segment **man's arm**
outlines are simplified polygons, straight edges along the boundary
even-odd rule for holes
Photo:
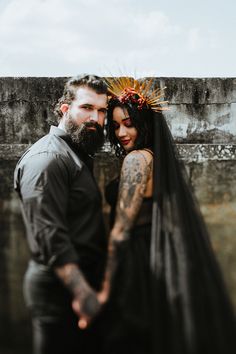
[[[73,295],[73,308],[78,316],[83,316],[89,323],[89,319],[95,316],[100,309],[100,305],[98,301],[95,293],[93,289],[89,285],[85,279],[83,274],[80,270],[77,264],[69,263],[63,266],[54,268],[56,274],[67,288],[70,290]],[[80,327],[83,328],[83,324],[81,324]]]

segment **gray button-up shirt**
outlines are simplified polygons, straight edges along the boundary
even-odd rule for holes
[[[59,128],[52,126],[49,134],[40,139],[27,150],[17,164],[14,177],[14,186],[21,199],[22,211],[26,228],[28,241],[32,257],[36,262],[50,266],[61,265],[71,262],[76,262],[89,274],[97,270],[98,277],[104,266],[107,244],[102,215],[101,194],[90,170],[79,154],[74,148],[69,135]]]

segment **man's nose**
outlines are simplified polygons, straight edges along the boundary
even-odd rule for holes
[[[98,111],[94,110],[91,112],[90,111],[89,121],[99,122],[98,121],[98,117],[99,119],[98,115]]]

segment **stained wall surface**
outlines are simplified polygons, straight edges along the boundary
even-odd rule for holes
[[[162,78],[154,80],[154,85],[166,86],[166,97],[169,102],[169,110],[164,113],[178,147],[181,157],[184,161],[193,187],[198,199],[209,230],[211,239],[233,302],[236,308],[236,187],[235,183],[236,169],[236,78],[212,78],[204,79],[182,78]],[[66,78],[0,78],[0,354],[30,354],[30,320],[29,315],[24,305],[22,293],[22,279],[29,257],[24,228],[20,212],[19,202],[13,188],[13,173],[16,162],[27,147],[48,132],[50,124],[56,123],[53,111],[54,104],[61,95]],[[105,146],[96,158],[95,173],[102,191],[107,182],[117,173],[120,163],[109,150],[109,146]],[[107,219],[109,208],[104,201],[104,214]]]

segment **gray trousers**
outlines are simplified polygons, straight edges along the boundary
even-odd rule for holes
[[[72,310],[71,305],[72,298],[68,290],[61,284],[52,271],[46,266],[38,264],[34,261],[30,261],[24,279],[24,286],[23,286],[25,302],[31,313],[32,317],[33,341],[33,354],[96,354],[100,354],[100,341],[98,328],[92,325],[89,329],[82,331],[77,327],[78,319]]]

